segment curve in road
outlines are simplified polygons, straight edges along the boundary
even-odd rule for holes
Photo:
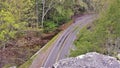
[[[59,35],[59,36],[54,43],[53,45],[52,43],[53,47],[47,57],[47,58],[41,67],[43,67],[47,68],[52,67],[53,64],[59,60],[66,58],[70,55],[69,54],[71,47],[75,44],[73,44],[76,38],[78,33],[79,33],[80,29],[89,23],[90,23],[96,19],[96,15],[94,14],[88,14],[90,15],[85,15],[76,19],[75,22],[76,23],[74,23],[67,28],[67,29],[63,31],[64,32],[60,34],[62,35]],[[30,68],[32,68],[31,66]],[[36,68],[35,66],[34,68]]]

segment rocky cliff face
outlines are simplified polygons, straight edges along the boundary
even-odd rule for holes
[[[95,52],[90,52],[92,53],[86,53],[88,54],[78,56],[78,57],[73,58],[69,58],[61,60],[53,65],[53,68],[120,68],[120,60],[119,62],[116,58],[108,56],[103,55]]]

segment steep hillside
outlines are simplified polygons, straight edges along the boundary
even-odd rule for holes
[[[87,52],[91,52],[95,51],[109,55],[116,56],[120,51],[120,17],[119,19],[120,15],[120,0],[112,0],[108,1],[105,5],[105,7],[103,11],[101,10],[102,11],[99,15],[99,19],[94,22],[94,23],[89,25],[85,28],[83,28],[80,32],[78,40],[75,41],[75,44],[77,49],[74,51],[72,51],[71,56],[76,56]]]

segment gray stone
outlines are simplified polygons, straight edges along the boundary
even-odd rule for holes
[[[119,62],[116,58],[104,55],[94,52],[90,52],[92,53],[88,53],[84,55],[79,56],[74,58],[70,58],[64,59],[59,61],[52,66],[55,68],[120,68],[120,60]]]
[[[8,67],[11,68],[18,68],[15,66],[11,66],[13,67]]]

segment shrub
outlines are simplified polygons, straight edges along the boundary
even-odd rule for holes
[[[46,21],[44,26],[45,28],[44,27],[45,31],[46,32],[50,32],[54,31],[57,27],[57,24],[52,21]]]

